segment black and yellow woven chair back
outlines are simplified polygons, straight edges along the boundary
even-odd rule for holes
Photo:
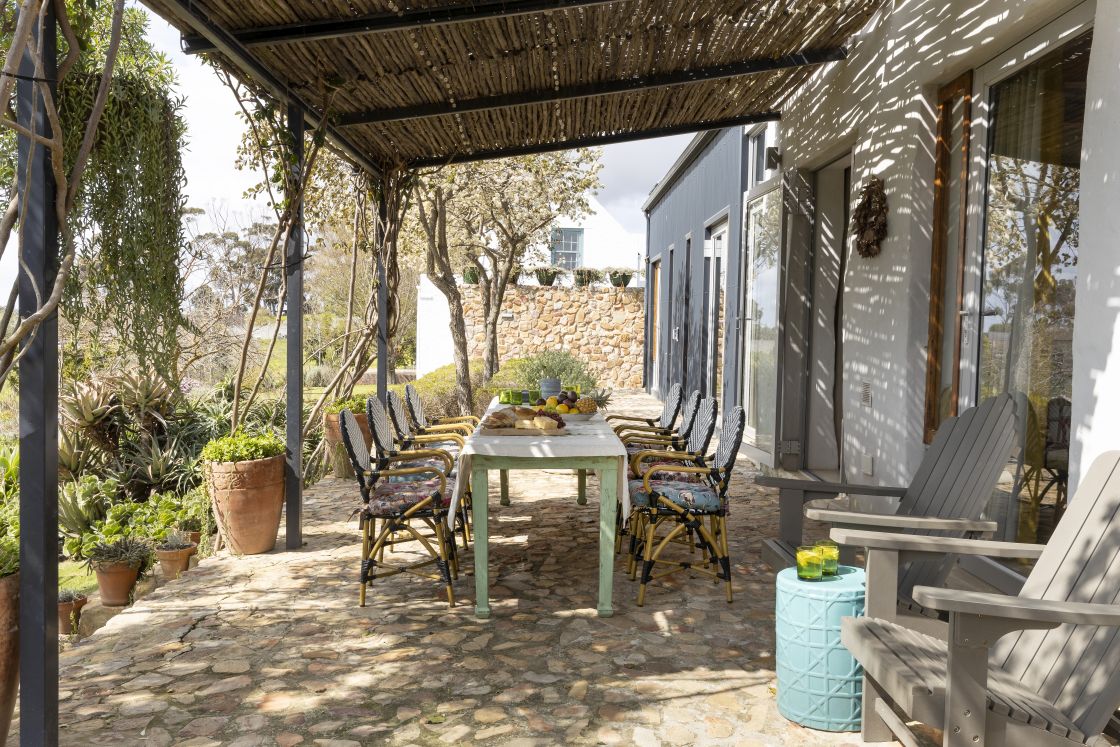
[[[706,450],[711,437],[717,405],[714,399],[710,397],[710,414],[702,412],[709,399],[702,400],[698,390],[691,393],[685,403],[678,431],[662,434],[633,431],[621,433],[621,438],[627,451],[628,461],[632,463],[636,454],[649,450],[681,450],[693,452]],[[697,443],[703,443],[702,447],[696,448]],[[632,472],[631,477],[639,476]]]
[[[443,583],[449,605],[454,606],[453,579],[458,573],[453,533],[446,527],[448,485],[447,478],[452,463],[445,453],[432,450],[377,454],[377,464],[372,464],[362,434],[351,412],[344,409],[340,415],[343,443],[353,465],[362,500],[358,513],[362,534],[359,605],[365,607],[367,586],[376,579],[404,573],[412,574]],[[404,543],[410,543],[409,552],[401,554],[402,561],[385,562],[385,549]],[[367,414],[385,411],[378,401],[373,409],[367,402]],[[370,418],[371,432],[377,429],[377,420]],[[426,526],[432,534],[424,535],[417,527]],[[434,563],[437,573],[430,573],[425,569]],[[433,460],[419,465],[415,462],[420,458]]]
[[[413,431],[413,427],[401,397],[395,391],[388,391],[387,396],[389,414],[397,434],[397,443],[403,449],[411,449],[423,444],[442,444],[442,448],[448,449],[456,455],[465,443],[465,437],[463,433],[454,431],[444,431],[421,434]]]
[[[630,566],[632,577],[637,569],[639,550],[641,575],[637,601],[639,606],[644,604],[647,587],[655,579],[683,571],[706,575],[724,583],[727,602],[733,600],[727,524],[728,508],[727,495],[745,426],[745,413],[740,406],[726,412],[721,426],[720,441],[714,455],[705,455],[711,436],[702,437],[710,421],[714,427],[714,408],[702,405],[698,416],[695,440],[690,439],[689,447],[703,445],[702,449],[694,451],[643,453],[638,461],[641,477],[630,481],[630,493],[634,511],[631,517],[636,543]],[[665,555],[668,549],[682,538],[688,539],[690,556],[686,561]],[[692,559],[693,547],[699,547],[704,555],[699,563]]]
[[[458,432],[465,436],[469,436],[478,424],[480,419],[472,415],[443,417],[430,421],[426,418],[421,398],[415,387],[411,384],[405,384],[405,403],[407,407],[407,413],[415,432],[421,435],[433,432]]]

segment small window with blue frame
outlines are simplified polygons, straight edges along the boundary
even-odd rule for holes
[[[584,230],[580,228],[553,228],[551,239],[551,264],[571,271],[582,265],[583,251],[583,236]]]

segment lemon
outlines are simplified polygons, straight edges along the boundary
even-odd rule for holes
[[[565,404],[561,404],[557,406],[557,412],[561,414],[566,414],[570,412],[570,408]]]
[[[558,405],[558,397],[553,396],[546,399],[546,404],[550,406],[554,406],[554,407]]]

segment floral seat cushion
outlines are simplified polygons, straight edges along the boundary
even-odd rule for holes
[[[667,480],[653,479],[650,483],[653,494],[663,497],[684,508],[705,512],[716,512],[722,508],[722,503],[715,488],[709,485],[679,480]],[[639,508],[645,508],[651,506],[651,494],[646,492],[642,480],[633,480],[629,480],[629,490],[632,505]]]
[[[707,476],[696,473],[682,472],[675,472],[674,469],[683,466],[695,466],[695,464],[679,462],[657,462],[643,461],[640,465],[640,473],[631,473],[630,477],[635,479],[642,478],[652,468],[656,470],[653,476],[657,479],[700,484],[708,484]]]
[[[421,467],[435,468],[443,472],[446,468],[446,463],[441,459],[433,457],[414,460],[406,462],[393,462],[388,469],[401,469]],[[416,474],[414,475],[404,475],[390,476],[388,480],[395,483],[406,482],[426,481],[432,479],[432,474]],[[454,464],[451,473],[446,475],[449,481],[455,477],[456,473],[455,465]]]
[[[372,515],[389,515],[403,513],[427,498],[434,497],[432,508],[442,507],[442,498],[440,494],[440,482],[437,478],[427,480],[414,480],[403,482],[396,482],[381,480],[376,484],[365,510]]]

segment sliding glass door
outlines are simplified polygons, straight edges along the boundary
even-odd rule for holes
[[[744,265],[743,344],[744,367],[743,384],[743,403],[746,413],[746,428],[744,443],[772,456],[774,452],[777,400],[778,327],[781,220],[781,190],[774,189],[748,202],[744,215],[745,259]]]

